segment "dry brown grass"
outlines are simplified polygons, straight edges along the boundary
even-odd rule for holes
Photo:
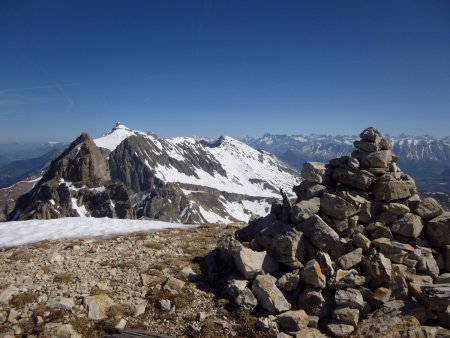
[[[12,259],[17,260],[27,260],[31,258],[33,256],[27,251],[29,250],[25,249],[19,248],[21,249],[17,249],[17,250],[11,257]]]
[[[130,269],[134,267],[138,268],[138,262],[134,259],[128,260],[117,263],[111,267],[116,268],[118,268],[122,270],[125,270]]]
[[[14,308],[18,309],[22,309],[24,308],[26,304],[32,303],[37,301],[38,295],[34,293],[30,292],[26,292],[24,293],[20,293],[13,296],[10,302],[10,303]]]
[[[70,323],[75,331],[82,335],[84,337],[92,337],[92,335],[90,335],[89,336],[91,323],[90,322],[86,317],[74,317],[72,321]]]
[[[63,273],[55,275],[53,279],[54,282],[60,284],[67,284],[72,281],[75,277],[75,275],[71,273],[67,272],[68,273]]]
[[[110,318],[120,318],[133,316],[135,311],[134,307],[128,304],[116,304],[109,308],[107,312],[107,316]]]
[[[137,234],[133,234],[133,239],[138,240],[146,240],[148,238],[149,234],[150,233],[135,233]]]
[[[110,290],[103,290],[97,287],[93,287],[90,292],[91,297],[92,296],[95,295],[105,294],[111,297],[113,292]],[[111,284],[113,284],[112,282]]]
[[[43,241],[42,241],[35,243],[34,243],[29,246],[33,249],[39,249],[46,250],[50,248],[51,246],[49,241],[47,240]]]
[[[35,317],[39,316],[43,318],[48,322],[60,322],[64,321],[65,311],[61,309],[55,309],[48,307],[44,305],[39,305],[34,312]],[[44,316],[45,311],[49,313],[49,316],[45,317]]]
[[[70,243],[63,248],[65,250],[73,249],[76,245],[82,245],[83,241],[81,240],[74,240],[74,241]]]
[[[160,243],[153,241],[146,241],[143,245],[148,248],[154,250],[162,250],[164,247],[164,245]]]

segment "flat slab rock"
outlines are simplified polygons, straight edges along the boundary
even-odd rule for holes
[[[380,316],[374,317],[361,321],[359,324],[356,331],[351,336],[358,337],[424,337],[419,321],[414,316],[401,316],[384,315]]]
[[[287,300],[281,291],[276,285],[276,279],[269,275],[258,275],[253,282],[251,290],[255,296],[258,300],[259,304],[266,310],[271,313],[278,313],[290,310],[291,309],[291,305]]]
[[[432,245],[440,247],[441,246],[450,244],[450,212],[446,212],[430,220],[426,223],[426,227],[425,231],[428,239]]]
[[[376,201],[391,201],[410,197],[415,194],[416,189],[416,185],[414,181],[410,180],[388,180],[384,181],[378,181],[374,186],[373,191]]]
[[[353,216],[359,212],[359,208],[340,197],[329,193],[324,193],[321,198],[320,210],[324,212],[327,215],[335,218],[341,220]]]

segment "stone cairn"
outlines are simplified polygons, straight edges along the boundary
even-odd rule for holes
[[[377,129],[369,127],[360,134],[361,140],[354,142],[355,149],[351,155],[331,160],[328,164],[313,162],[305,163],[301,173],[304,180],[293,189],[298,198],[293,204],[282,191],[283,200],[273,204],[269,216],[251,219],[248,225],[236,231],[235,235],[227,238],[222,246],[207,256],[205,261],[209,279],[222,281],[223,290],[238,306],[258,314],[257,329],[282,337],[343,337],[347,336],[358,337],[386,336],[431,337],[448,334],[450,325],[450,213],[444,211],[434,198],[419,199],[413,179],[398,168],[396,156],[392,153],[390,144]]]

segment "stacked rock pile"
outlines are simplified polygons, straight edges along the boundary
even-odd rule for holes
[[[450,333],[443,327],[450,328],[450,213],[443,210],[437,201],[432,198],[419,199],[413,179],[398,168],[396,156],[392,153],[390,144],[377,129],[370,127],[362,132],[351,155],[332,160],[327,164],[313,162],[305,163],[302,172],[303,181],[293,189],[298,198],[293,204],[282,192],[283,201],[273,203],[270,214],[265,217],[252,219],[247,226],[236,231],[235,235],[227,238],[220,249],[211,254],[206,260],[209,275],[212,279],[226,270],[217,260],[225,262],[228,269],[224,291],[238,306],[257,313],[260,318],[256,324],[259,330],[272,332],[280,337],[291,336],[301,337],[346,336],[360,337],[381,335],[427,337]]]

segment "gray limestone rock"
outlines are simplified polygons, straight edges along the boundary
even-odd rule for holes
[[[376,333],[376,337],[424,337],[422,333],[419,321],[414,316],[403,316],[381,315],[379,316],[374,316],[360,322],[356,331],[352,334],[356,337],[374,337],[374,333]]]
[[[336,291],[335,296],[335,301],[337,306],[354,308],[359,310],[363,309],[364,305],[364,301],[363,297],[361,293],[358,289],[346,288],[348,289],[340,289]]]
[[[297,203],[292,206],[291,214],[291,218],[292,224],[296,225],[304,221],[312,216],[318,212],[320,207],[320,198],[316,197],[308,200],[303,200]]]
[[[247,279],[250,280],[260,273],[272,273],[278,270],[278,265],[276,261],[265,252],[256,252],[244,246],[232,236],[226,238],[221,249],[224,254],[232,258],[237,270]]]
[[[391,261],[385,257],[382,253],[377,253],[363,258],[362,261],[363,266],[366,272],[372,279],[372,283],[376,286],[382,285],[384,283],[388,283],[391,278],[392,268]]]
[[[444,212],[443,208],[440,205],[434,198],[430,197],[427,197],[422,200],[421,201],[415,212],[418,215],[424,220],[426,221],[436,217],[440,215]]]
[[[305,310],[307,314],[317,316],[321,318],[330,316],[333,306],[333,302],[332,293],[308,287],[300,293],[298,297],[298,304],[299,308]]]
[[[424,254],[419,257],[418,262],[416,267],[417,271],[436,277],[439,275],[440,271],[436,261],[432,253],[430,252],[431,253]]]
[[[358,189],[363,191],[367,191],[373,182],[373,178],[365,172],[361,171],[353,171],[347,170],[340,168],[336,168],[333,172],[332,177],[334,180],[347,186],[353,188]]]
[[[362,253],[362,248],[358,248],[350,252],[339,258],[338,262],[341,268],[345,270],[351,269],[352,268],[360,263],[363,256]]]
[[[318,183],[320,184],[324,181],[324,177],[326,172],[326,167],[324,163],[318,162],[307,162],[303,164],[303,167],[301,173],[302,178],[310,182]]]
[[[359,151],[359,160],[361,164],[361,167],[366,168],[387,168],[392,159],[391,151],[389,150],[380,150],[382,151],[378,151],[369,153],[361,151]]]
[[[406,214],[410,212],[410,208],[406,205],[405,204],[392,202],[393,203],[388,203],[383,205],[383,209],[393,214],[400,216]]]
[[[426,284],[410,283],[410,290],[416,299],[423,304],[428,308],[434,311],[444,311],[450,304],[450,285],[446,284],[438,284],[434,285],[430,284]]]
[[[380,143],[381,139],[382,141],[382,136],[378,129],[377,129],[373,127],[369,127],[367,128],[361,132],[360,137],[363,141],[375,143]]]
[[[408,315],[413,316],[421,323],[425,323],[428,318],[427,310],[423,305],[416,302],[407,301],[401,300],[392,300],[387,302],[380,308],[376,310],[373,314],[374,317],[379,316],[385,315],[398,316],[404,316]]]
[[[363,252],[367,252],[369,251],[371,246],[371,242],[365,235],[361,233],[357,233],[352,239],[352,244],[359,248],[361,248]]]
[[[328,253],[322,252],[318,252],[315,256],[315,258],[319,264],[320,267],[323,274],[327,276],[331,276],[335,274],[334,264],[330,257]]]
[[[422,231],[424,226],[420,216],[410,213],[408,213],[393,223],[391,227],[391,231],[396,234],[398,234],[406,237],[415,238],[419,237],[419,236]]]
[[[355,140],[354,145],[357,149],[360,149],[369,152],[375,152],[381,150],[381,146],[379,143],[364,141],[356,141]]]
[[[234,300],[235,304],[244,309],[251,312],[255,309],[258,304],[258,302],[256,298],[252,292],[248,287],[245,287],[237,296]]]
[[[360,276],[357,270],[353,269],[349,270],[344,270],[340,269],[336,271],[335,276],[329,280],[329,285],[332,289],[336,289],[355,288],[363,285],[367,283],[370,279],[370,277],[364,276]]]
[[[107,312],[110,307],[114,304],[113,300],[106,294],[97,294],[99,295],[88,296],[84,298],[84,304],[88,310],[88,319],[98,320],[107,319]]]
[[[450,273],[444,273],[434,278],[434,284],[450,284]]]
[[[332,318],[333,318],[342,322],[355,326],[358,324],[359,318],[359,310],[354,308],[344,307],[337,307],[333,310],[332,314]]]
[[[300,270],[293,270],[293,271],[286,273],[277,280],[276,285],[280,288],[288,292],[290,292],[295,291],[298,287],[300,283],[301,279]]]
[[[322,272],[319,264],[316,260],[312,259],[307,263],[301,272],[302,279],[304,283],[311,285],[316,288],[325,288],[326,286],[326,278],[324,274]]]
[[[341,220],[350,217],[358,213],[359,209],[339,196],[327,193],[324,193],[321,198],[320,210],[329,216]]]
[[[350,335],[355,330],[354,326],[338,320],[331,320],[326,326],[327,328],[331,333],[334,337],[346,337]]]
[[[444,212],[444,213],[428,221],[425,226],[425,230],[426,236],[432,245],[439,247],[450,244],[450,212]]]
[[[321,250],[325,252],[335,245],[340,245],[338,234],[324,221],[317,215],[313,215],[312,217],[296,226],[298,229],[303,232],[307,239],[314,245]]]
[[[278,288],[275,283],[276,279],[269,275],[257,275],[253,283],[251,290],[257,299],[259,304],[266,310],[271,313],[277,313],[287,311],[291,309],[291,305],[280,290]]]
[[[11,285],[6,288],[0,293],[0,303],[3,304],[8,305],[10,301],[14,295],[19,293],[19,289],[13,285]]]
[[[414,180],[391,180],[380,180],[376,182],[373,188],[373,193],[376,201],[391,201],[406,198],[413,196],[416,192],[416,186]]]
[[[48,307],[56,309],[70,310],[75,306],[75,302],[72,298],[62,297],[59,297],[49,300],[48,305]]]
[[[265,250],[278,262],[295,269],[302,267],[305,260],[306,253],[303,233],[290,225],[279,222],[275,222],[257,233],[255,238],[258,245]]]
[[[293,311],[288,311],[281,314],[277,316],[275,320],[281,329],[285,331],[289,331],[294,332],[305,328],[310,325],[311,319],[309,315],[303,310],[297,310]]]

